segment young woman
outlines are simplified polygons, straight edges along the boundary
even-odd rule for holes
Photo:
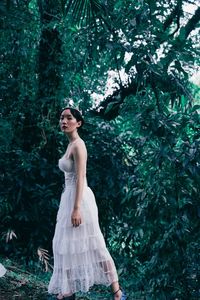
[[[128,299],[119,286],[118,277],[114,263],[106,247],[103,236],[99,227],[98,216],[98,212],[94,195],[87,184],[86,173],[87,151],[84,141],[79,137],[78,130],[83,125],[84,121],[80,112],[76,109],[67,107],[61,112],[60,121],[61,130],[65,133],[69,142],[65,155],[59,161],[59,168],[64,172],[65,178],[65,188],[62,194],[59,208],[57,216],[57,222],[53,242],[54,264],[53,274],[49,283],[48,292],[57,295],[57,299],[75,299],[75,293],[79,291],[86,292],[95,284],[111,285],[113,293],[113,300],[123,300]]]

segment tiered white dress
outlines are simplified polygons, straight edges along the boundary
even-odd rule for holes
[[[79,291],[86,292],[95,284],[102,284],[107,286],[114,282],[119,280],[113,260],[106,247],[104,239],[99,226],[97,205],[92,190],[88,187],[86,177],[85,180],[83,195],[81,202],[81,210],[82,224],[78,227],[73,227],[71,221],[71,215],[74,205],[76,186],[76,174],[74,161],[70,158],[63,156],[59,161],[59,168],[65,173],[65,187],[63,191],[57,216],[57,222],[55,230],[55,234],[53,240],[54,265],[53,274],[49,284],[48,291],[50,294],[54,294],[63,293],[61,294],[75,293]]]

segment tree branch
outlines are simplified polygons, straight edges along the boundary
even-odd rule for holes
[[[180,19],[182,12],[182,0],[179,0],[177,4],[174,9],[173,9],[171,13],[166,19],[163,25],[163,29],[164,31],[170,27],[170,26],[173,22],[175,18],[178,20]]]
[[[185,27],[182,28],[181,31],[184,31],[184,40],[186,40],[190,33],[195,29],[197,24],[200,20],[200,7],[198,7],[198,8],[195,12],[195,13],[185,26]],[[180,32],[180,36],[181,34],[183,32]]]
[[[93,113],[103,117],[108,120],[111,120],[118,116],[121,105],[126,97],[131,95],[135,95],[139,92],[145,94],[146,92],[143,84],[139,84],[137,77],[126,86],[121,87],[113,92],[113,94],[108,96]],[[158,89],[163,92],[167,92],[171,94],[175,97],[179,95],[184,95],[191,100],[191,96],[189,92],[186,87],[182,84],[180,82],[174,75],[169,75],[166,73],[164,77],[162,71],[158,72],[155,72],[151,70],[145,80],[145,86],[150,85],[155,93],[155,82],[157,90]],[[109,110],[109,106],[111,107]]]
[[[191,19],[188,20],[187,24],[180,29],[180,32],[178,36],[175,40],[170,50],[166,56],[166,57],[161,60],[161,65],[164,61],[165,67],[166,70],[170,64],[174,59],[177,51],[179,50],[179,51],[184,48],[186,42],[189,35],[196,27],[196,26],[200,20],[200,6],[195,12]]]

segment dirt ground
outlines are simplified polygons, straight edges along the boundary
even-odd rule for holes
[[[7,270],[6,275],[0,278],[0,300],[29,300],[27,299],[34,300],[55,300],[56,298],[52,296],[48,295],[47,291],[48,277],[41,278],[41,277],[21,269],[15,265],[6,265]],[[105,300],[112,299],[110,292],[106,289],[98,286],[93,289],[84,296],[80,294],[76,295],[76,300]]]

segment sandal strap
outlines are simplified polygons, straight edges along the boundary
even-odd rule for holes
[[[115,292],[114,291],[113,295],[117,294],[121,289],[120,288]]]

